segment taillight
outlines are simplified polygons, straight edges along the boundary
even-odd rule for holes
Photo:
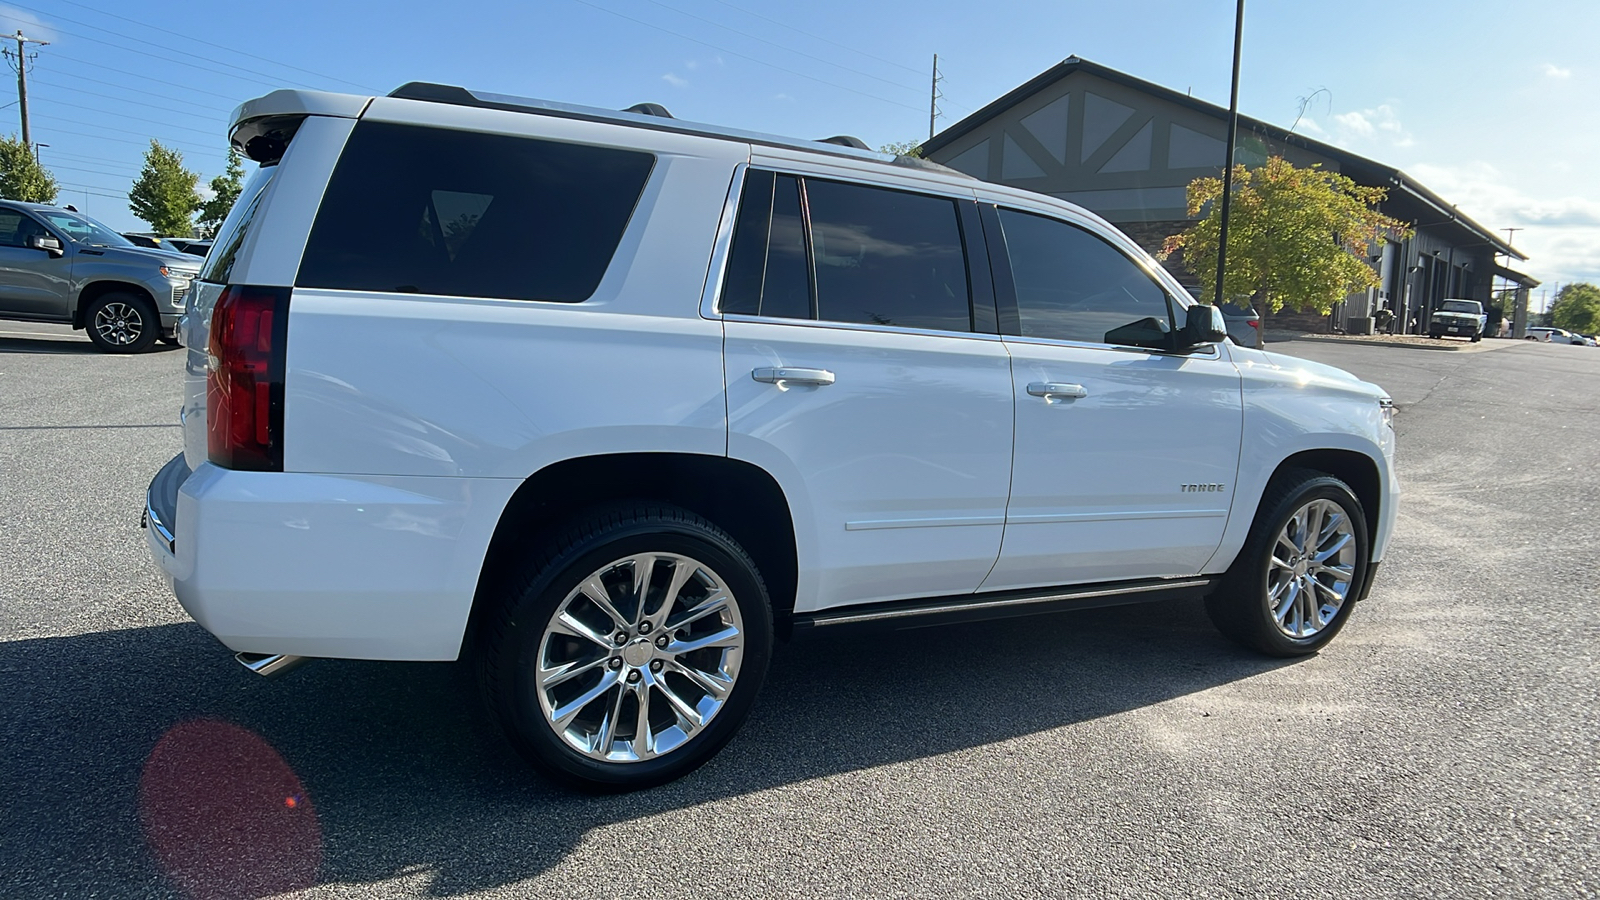
[[[225,468],[264,471],[283,471],[283,383],[289,288],[229,286],[223,290],[212,311],[208,346],[207,403],[208,457],[211,463]]]

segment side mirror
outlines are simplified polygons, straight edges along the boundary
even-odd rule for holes
[[[1214,306],[1195,304],[1188,308],[1185,324],[1179,336],[1180,350],[1191,350],[1203,345],[1220,343],[1227,338],[1226,322],[1220,309]]]
[[[52,257],[60,257],[65,254],[61,242],[56,237],[49,235],[34,235],[29,240],[29,246],[35,249],[46,251]]]
[[[1168,350],[1172,343],[1168,323],[1163,319],[1155,317],[1146,317],[1110,330],[1105,335],[1105,343],[1122,346],[1139,347],[1161,350]]]

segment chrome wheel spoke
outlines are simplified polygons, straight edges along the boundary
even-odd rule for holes
[[[615,672],[608,671],[598,684],[563,706],[551,710],[549,715],[555,725],[564,726],[586,707],[613,687],[617,685],[619,680]]]
[[[615,744],[617,726],[621,718],[624,701],[631,692],[626,689],[619,689],[609,706],[600,726],[599,732],[594,749],[601,755],[609,755],[612,751]]]
[[[608,658],[604,656],[591,661],[582,663],[574,662],[554,667],[541,667],[539,671],[539,683],[541,688],[547,689],[557,686],[585,673],[604,666]]]
[[[1325,543],[1319,551],[1312,558],[1312,562],[1319,565],[1324,564],[1342,551],[1353,539],[1353,534],[1347,531],[1337,534],[1333,540]]]
[[[601,580],[598,573],[585,581],[579,588],[579,592],[611,619],[615,627],[623,629],[633,623],[617,609],[611,598],[610,591]]]
[[[699,670],[688,667],[674,660],[667,663],[666,668],[688,679],[715,699],[720,700],[725,699],[732,687],[732,681],[721,678]]]
[[[635,687],[634,693],[637,698],[634,738],[632,744],[633,753],[636,758],[642,758],[655,753],[655,744],[649,721],[649,698],[651,691],[651,681],[645,680]],[[657,690],[661,689],[661,685],[656,685]]]
[[[549,630],[554,633],[558,633],[587,640],[609,651],[614,650],[618,644],[607,635],[601,634],[573,616],[570,611],[563,610],[552,622]]]
[[[685,586],[696,573],[697,567],[680,563],[674,566],[671,579],[659,607],[647,618],[653,626],[660,627],[677,604],[679,596]]]
[[[686,721],[695,731],[704,726],[704,722],[700,713],[666,684],[662,682],[657,682],[656,689],[667,701],[679,718]]]
[[[679,618],[670,621],[663,626],[669,630],[677,630],[682,629],[711,615],[722,611],[727,608],[729,597],[725,594],[719,592],[708,597],[693,608],[687,611]]]
[[[729,648],[742,645],[744,637],[737,627],[727,627],[710,635],[685,641],[673,641],[666,647],[666,652],[675,655],[685,654],[708,648]]]

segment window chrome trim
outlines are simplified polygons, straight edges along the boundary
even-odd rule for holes
[[[756,324],[807,327],[889,334],[899,334],[951,338],[962,338],[995,341],[1003,340],[1005,336],[967,331],[951,331],[903,326],[885,326],[873,324],[758,316],[733,313],[716,316],[723,321]]]
[[[751,166],[747,161],[736,165],[731,180],[729,190],[720,219],[701,299],[699,311],[702,319],[719,320],[725,318],[716,305],[724,282],[739,203],[742,198],[744,181]]]
[[[1190,351],[1172,351],[1150,348],[1102,343],[1015,335],[1002,335],[1004,341],[1042,346],[1133,353],[1182,358],[1209,359],[1213,360],[1221,358],[1220,344],[1203,344]]]

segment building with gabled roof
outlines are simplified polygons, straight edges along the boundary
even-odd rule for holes
[[[1186,187],[1195,177],[1220,176],[1224,162],[1228,109],[1075,56],[1070,57],[934,136],[921,147],[926,158],[982,179],[1055,196],[1088,208],[1116,224],[1151,252],[1193,222],[1186,211]],[[1380,276],[1380,288],[1349,299],[1334,321],[1370,317],[1379,309],[1391,309],[1399,322],[1425,332],[1429,311],[1447,296],[1489,301],[1498,276],[1524,292],[1538,282],[1499,263],[1527,259],[1519,250],[1402,171],[1258,119],[1241,115],[1235,161],[1256,166],[1275,154],[1300,167],[1318,164],[1364,185],[1386,188],[1389,196],[1379,207],[1384,214],[1412,224],[1416,232],[1409,240],[1384,244],[1382,254],[1370,260]],[[1191,287],[1198,287],[1193,275],[1180,265],[1174,274]]]

